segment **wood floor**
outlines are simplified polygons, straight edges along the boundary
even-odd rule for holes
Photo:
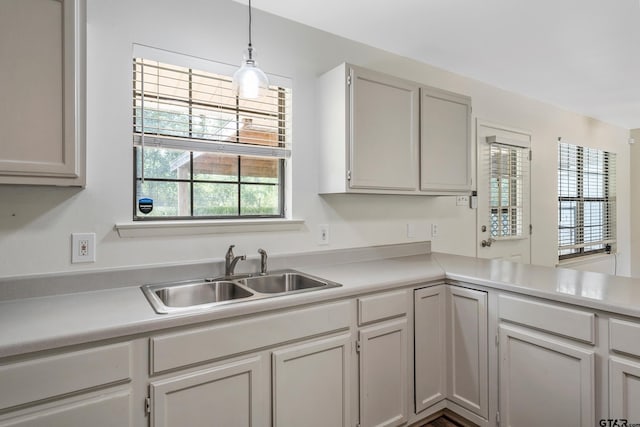
[[[462,427],[462,425],[455,422],[448,418],[444,416],[441,417],[436,419],[428,423],[421,426],[419,427]]]

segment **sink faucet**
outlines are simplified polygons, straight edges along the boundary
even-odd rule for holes
[[[230,245],[226,254],[225,259],[225,276],[233,276],[235,267],[238,261],[246,259],[246,255],[235,256],[233,252],[234,245]]]
[[[261,257],[261,267],[260,274],[262,275],[266,275],[267,273],[267,254],[265,250],[261,248],[257,250]]]

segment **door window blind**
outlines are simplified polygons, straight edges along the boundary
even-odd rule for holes
[[[605,151],[566,143],[559,141],[558,148],[558,224],[559,259],[609,251],[616,240],[616,154]]]
[[[489,202],[490,216],[489,221],[491,238],[495,240],[521,238],[528,232],[528,224],[525,215],[525,205],[528,201],[529,149],[525,147],[510,144],[502,138],[490,137],[486,140],[490,143],[489,152]]]

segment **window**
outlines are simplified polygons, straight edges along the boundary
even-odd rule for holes
[[[490,211],[490,237],[497,240],[505,239],[524,238],[524,232],[528,233],[525,215],[525,205],[527,198],[529,152],[528,148],[497,142],[496,137],[490,137],[490,175],[489,179]]]
[[[171,54],[180,59],[178,64],[137,57],[133,61],[133,120],[135,220],[285,217],[285,168],[291,155],[290,135],[291,90],[285,86],[273,85],[259,99],[245,100],[233,95],[230,73],[216,73],[188,65],[190,57]],[[224,68],[228,66],[194,58],[192,62]]]
[[[616,237],[615,170],[616,158],[615,154],[600,150],[559,142],[558,151],[558,204],[559,208],[558,224],[559,258],[563,259],[602,252],[610,252]]]

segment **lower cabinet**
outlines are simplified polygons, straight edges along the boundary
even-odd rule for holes
[[[360,329],[358,342],[359,352],[360,404],[360,427],[379,426],[391,427],[402,425],[407,421],[408,353],[407,331],[408,326],[406,317],[396,320],[384,322]]]
[[[264,390],[261,386],[261,375],[262,366],[261,359],[257,356],[247,359],[193,372],[164,380],[155,381],[150,384],[150,393],[154,403],[151,415],[151,426],[156,427],[202,427],[214,425],[235,427],[248,426],[264,426],[268,425],[262,414],[265,396]]]
[[[346,334],[312,341],[275,351],[272,355],[272,397],[273,427],[330,427],[349,426],[350,414],[350,370],[352,345],[351,334]],[[232,426],[236,424],[221,423],[216,425]]]
[[[105,345],[81,346],[73,350],[54,352],[47,352],[42,355],[28,355],[22,360],[8,362],[0,361],[0,427],[84,427],[88,425],[99,427],[121,426],[126,427],[132,425],[133,362],[136,346],[134,341]]]
[[[130,420],[130,396],[128,392],[107,394],[93,398],[53,407],[23,416],[0,422],[0,427],[85,427],[89,425],[93,427],[123,427],[131,425]]]
[[[415,342],[414,346],[415,368],[415,412],[419,413],[447,397],[447,372],[445,368],[448,363],[446,343],[447,343],[446,308],[447,285],[440,285],[431,287],[419,289],[414,292],[414,330]]]
[[[488,416],[488,327],[487,296],[486,292],[449,285],[444,285],[416,290],[414,295],[415,315],[415,404],[417,413],[426,409],[445,398],[486,420]]]
[[[499,358],[500,400],[499,405],[500,425],[511,426],[544,426],[548,425],[589,427],[595,425],[595,367],[595,351],[569,344],[523,328],[500,325],[499,330]]]
[[[450,286],[449,290],[448,319],[448,335],[450,356],[448,368],[449,400],[478,415],[485,419],[488,419],[488,329],[487,296],[486,292],[454,286]]]
[[[636,423],[640,422],[640,363],[629,361],[615,357],[611,357],[609,363],[610,408],[609,418],[614,419],[626,419],[630,423]]]

